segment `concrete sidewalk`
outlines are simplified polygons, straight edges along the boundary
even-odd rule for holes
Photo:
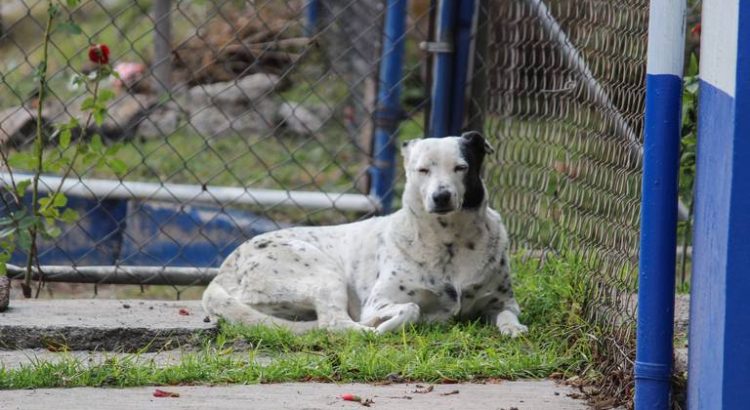
[[[339,397],[346,392],[374,401],[368,407],[381,409],[470,410],[474,409],[535,410],[581,410],[589,408],[583,400],[577,399],[573,389],[548,380],[503,382],[494,384],[451,384],[437,385],[431,390],[428,385],[406,384],[396,384],[381,386],[362,384],[288,383],[282,384],[214,386],[176,386],[117,389],[111,388],[85,388],[0,391],[2,409],[12,410],[85,409],[109,410],[156,409],[162,410],[191,409],[201,410],[218,409],[224,410],[241,409],[324,409],[337,408],[360,409],[364,406],[358,402],[344,401]],[[159,398],[152,396],[156,388],[180,394],[175,398]]]
[[[132,352],[137,351],[158,351],[192,344],[217,332],[217,325],[214,321],[205,322],[205,315],[198,301],[159,301],[88,299],[54,300],[32,300],[13,300],[10,309],[0,314],[0,349],[32,349],[99,350]]]

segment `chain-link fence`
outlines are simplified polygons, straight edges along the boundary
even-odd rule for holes
[[[40,180],[40,192],[54,191],[61,183],[69,205],[81,215],[76,223],[62,225],[60,237],[39,244],[38,264],[80,267],[73,276],[47,268],[46,279],[84,282],[173,284],[179,293],[184,285],[205,283],[214,268],[241,242],[259,233],[289,225],[337,223],[364,217],[380,210],[379,198],[371,194],[369,170],[374,160],[373,135],[385,7],[385,1],[249,1],[107,0],[83,1],[71,8],[66,2],[53,1],[60,7],[50,30],[48,92],[39,111],[38,69],[50,1],[20,0],[0,4],[0,141],[7,158],[19,153],[32,152],[37,114],[41,113],[49,141],[45,155],[68,158],[73,164],[70,173],[50,167]],[[424,104],[424,76],[418,42],[424,39],[429,8],[416,1],[408,17],[402,89],[406,120],[399,125],[403,139],[422,136],[422,108]],[[118,76],[100,84],[116,93],[101,124],[80,125],[69,147],[62,148],[55,139],[55,127],[86,115],[82,108],[93,90],[77,77],[95,77],[97,68],[86,56],[91,44],[107,44],[111,52],[110,64]],[[94,144],[94,151],[114,154],[116,161],[76,153],[79,144]],[[26,255],[18,249],[10,263],[25,266]],[[118,266],[154,266],[162,270],[123,269]],[[24,164],[14,167],[15,180],[23,179]],[[13,185],[10,172],[3,172],[3,183]],[[6,209],[19,206],[6,200]]]
[[[640,144],[643,124],[648,13],[648,1],[625,1],[524,0],[520,1],[482,3],[480,32],[486,29],[487,48],[478,52],[475,76],[488,84],[487,91],[474,96],[480,103],[475,103],[471,119],[484,118],[485,128],[498,147],[488,180],[493,196],[492,204],[503,214],[517,247],[579,252],[586,263],[589,295],[584,309],[589,319],[602,326],[597,359],[609,385],[607,392],[615,397],[632,397],[632,362],[634,355],[641,172]],[[487,105],[487,111],[480,110],[484,99]]]

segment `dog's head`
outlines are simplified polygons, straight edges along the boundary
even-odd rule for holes
[[[481,176],[482,163],[485,155],[494,151],[479,132],[473,131],[465,133],[458,137],[435,138],[406,141],[402,146],[402,151],[406,173],[406,195],[410,198],[419,198],[424,211],[437,214],[446,214],[463,209],[476,209],[483,203],[485,191]]]

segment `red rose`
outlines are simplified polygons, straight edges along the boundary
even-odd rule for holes
[[[103,44],[95,44],[89,47],[88,54],[89,60],[94,63],[99,64],[108,64],[110,51],[107,45]]]

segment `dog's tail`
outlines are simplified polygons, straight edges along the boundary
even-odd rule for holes
[[[228,293],[219,283],[213,280],[204,292],[202,299],[203,309],[210,315],[221,317],[231,322],[235,322],[250,325],[262,324],[283,327],[291,330],[295,333],[302,333],[317,328],[317,321],[295,321],[287,320],[268,315],[257,310],[246,304],[242,303],[233,296]]]

